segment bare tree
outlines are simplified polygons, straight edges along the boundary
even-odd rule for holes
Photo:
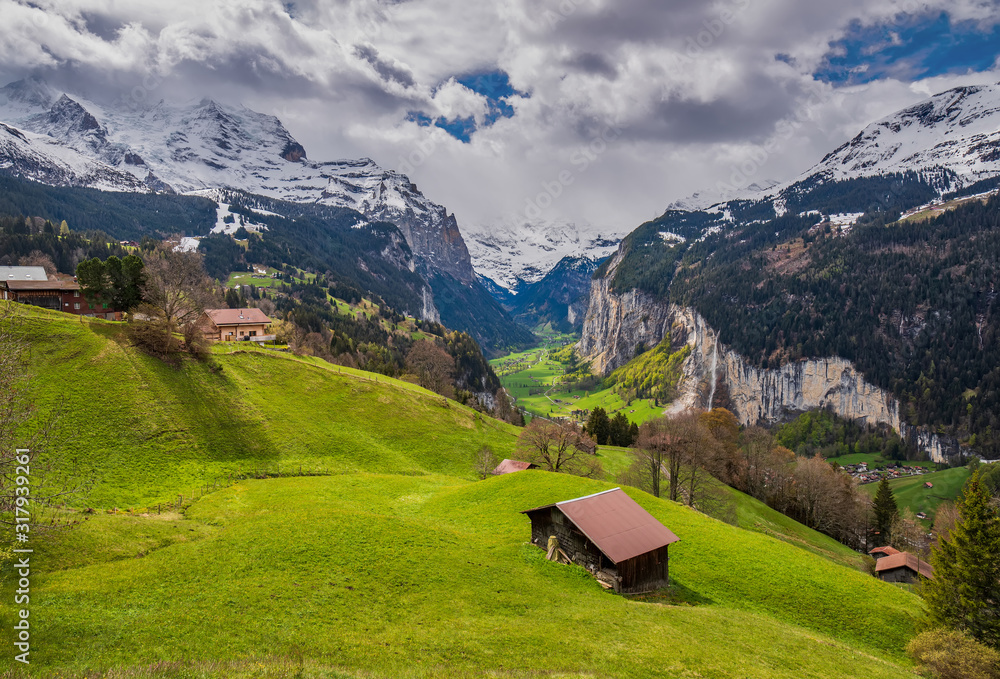
[[[152,354],[164,357],[179,349],[175,335],[197,319],[204,309],[219,306],[222,300],[204,269],[201,256],[196,253],[176,251],[166,247],[160,247],[145,256],[145,278],[142,293],[144,302],[138,307],[134,322],[130,324],[130,338],[135,345]]]
[[[418,376],[420,385],[439,394],[449,397],[455,395],[452,380],[454,373],[455,361],[447,351],[430,340],[426,340],[415,343],[406,356],[406,364],[408,369]]]
[[[520,433],[516,446],[517,452],[525,459],[539,465],[549,471],[567,473],[595,478],[603,477],[603,471],[596,459],[585,450],[591,444],[577,423],[559,423],[535,417]]]
[[[47,276],[51,276],[57,273],[58,270],[51,256],[39,250],[33,250],[30,254],[20,258],[18,263],[22,266],[39,266],[43,268]]]
[[[714,459],[717,444],[710,432],[695,413],[686,413],[672,418],[661,417],[644,423],[639,429],[639,436],[634,447],[634,462],[630,471],[637,476],[644,487],[657,497],[661,496],[664,479],[668,482],[669,499],[694,504],[703,481],[707,478],[706,463]]]
[[[474,465],[474,469],[477,475],[480,479],[484,479],[492,475],[498,464],[497,456],[489,446],[483,446],[477,451]]]
[[[172,332],[197,319],[204,309],[221,305],[222,300],[204,269],[201,254],[190,252],[176,251],[162,246],[145,257],[145,269],[146,279],[143,291],[144,303],[141,313],[161,319]]]
[[[943,502],[938,507],[936,511],[932,530],[938,541],[950,539],[950,535],[955,526],[958,522],[960,517],[957,507],[953,502]]]
[[[765,486],[768,475],[768,461],[774,445],[773,436],[764,428],[756,426],[745,429],[741,438],[744,458],[740,474],[741,486],[746,493],[760,500],[766,499]]]

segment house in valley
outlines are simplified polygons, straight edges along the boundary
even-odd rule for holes
[[[245,308],[243,309],[213,309],[205,310],[196,322],[196,326],[208,341],[253,341],[260,342],[273,340],[276,336],[267,334],[271,321],[259,308]]]
[[[555,503],[523,511],[531,520],[531,542],[544,549],[549,548],[549,539],[554,536],[558,542],[558,550],[570,561],[586,568],[606,587],[622,593],[638,593],[651,591],[669,584],[668,546],[679,540],[677,536],[646,511],[618,487],[601,493]]]
[[[885,581],[894,582],[914,583],[920,578],[933,579],[933,568],[929,562],[907,552],[897,552],[897,553],[878,559],[876,565],[876,576]]]

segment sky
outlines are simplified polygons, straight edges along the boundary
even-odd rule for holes
[[[659,214],[674,200],[730,182],[736,167],[745,183],[793,179],[875,119],[957,85],[1000,82],[1000,8],[995,0],[933,0],[503,0],[485,3],[466,0],[174,0],[154,3],[131,0],[0,0],[0,77],[5,83],[31,74],[89,98],[139,105],[210,97],[278,116],[314,160],[369,157],[384,167],[404,171],[428,197],[454,211],[464,232],[522,224],[570,223],[603,235],[623,234]]]

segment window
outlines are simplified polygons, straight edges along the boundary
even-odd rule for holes
[[[76,310],[80,310],[81,306],[80,303],[74,303],[73,307],[75,311]]]
[[[74,297],[77,298],[80,296],[80,292],[79,290],[75,290],[73,294]]]
[[[257,331],[249,331],[249,336],[255,336],[257,335]]]
[[[108,309],[108,305],[107,303],[103,303],[102,306],[103,309]]]

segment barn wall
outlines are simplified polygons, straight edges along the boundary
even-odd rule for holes
[[[617,569],[622,581],[621,588],[623,592],[644,592],[667,586],[669,581],[668,566],[668,546],[661,548],[619,563]]]
[[[559,541],[560,547],[572,561],[591,570],[600,569],[602,564],[602,555],[557,507],[553,507],[528,514],[532,523],[532,542],[543,549],[547,549],[548,539],[550,535],[555,535]],[[613,566],[607,559],[603,559],[605,566]]]
[[[908,583],[912,583],[916,581],[916,573],[905,567],[901,567],[883,571],[879,574],[881,579],[888,582]]]

